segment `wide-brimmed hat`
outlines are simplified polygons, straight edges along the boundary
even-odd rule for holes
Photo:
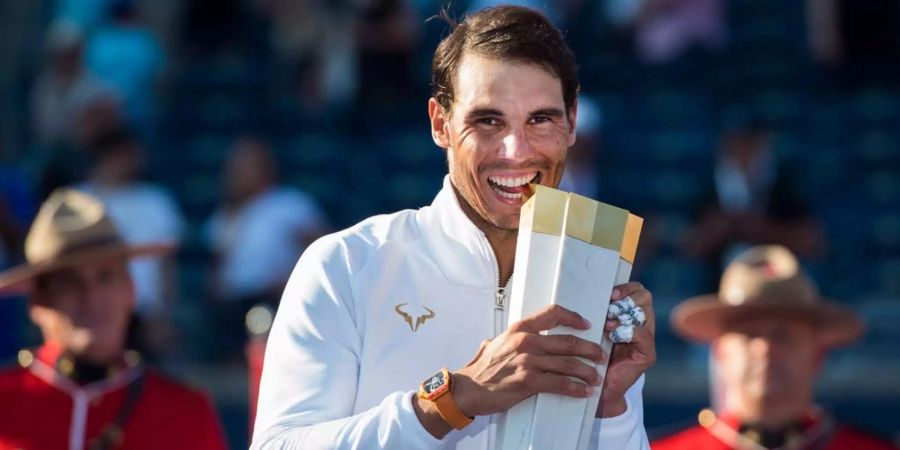
[[[718,293],[703,295],[686,300],[673,309],[670,320],[675,331],[684,338],[698,342],[709,342],[728,331],[730,325],[749,318],[768,317],[792,317],[809,319],[817,328],[821,342],[827,346],[837,346],[850,343],[859,337],[864,329],[862,320],[855,312],[832,301],[820,297],[815,285],[801,269],[797,260],[791,252],[782,246],[767,245],[754,247],[740,254],[727,267],[722,277]]]
[[[129,245],[122,238],[99,200],[89,195],[72,189],[63,188],[57,190],[42,204],[26,238],[24,251],[27,263],[0,272],[0,292],[24,292],[29,289],[31,280],[38,275],[63,268],[115,257],[135,257],[166,253],[174,249],[174,244]]]

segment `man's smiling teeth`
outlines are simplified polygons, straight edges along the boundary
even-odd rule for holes
[[[516,177],[506,177],[494,176],[488,177],[489,185],[493,191],[503,198],[514,200],[521,200],[523,197],[523,192],[521,188],[531,182],[537,181],[538,173],[536,172],[532,174]],[[514,193],[509,191],[514,189]]]
[[[520,199],[524,196],[521,192],[517,193],[509,193],[498,189],[494,189],[494,193],[495,192],[502,197],[509,199],[515,200]]]
[[[488,180],[492,183],[496,185],[513,188],[520,187],[525,185],[534,180],[538,173],[534,173],[529,175],[517,177],[488,177]]]

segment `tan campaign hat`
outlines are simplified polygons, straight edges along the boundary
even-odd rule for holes
[[[68,188],[55,190],[41,206],[26,238],[24,251],[27,263],[0,272],[0,292],[26,292],[29,288],[31,279],[41,274],[63,268],[114,257],[132,257],[166,253],[174,249],[173,244],[129,245],[122,239],[100,201],[90,195]]]
[[[817,327],[822,343],[827,346],[837,346],[847,344],[858,338],[864,330],[862,319],[852,310],[820,297],[814,284],[800,268],[797,260],[791,252],[782,246],[768,245],[753,247],[740,254],[727,267],[722,277],[718,293],[704,295],[686,300],[673,309],[670,320],[675,331],[684,338],[699,342],[708,342],[725,333],[729,325],[748,318],[769,317],[796,317],[810,319]]]

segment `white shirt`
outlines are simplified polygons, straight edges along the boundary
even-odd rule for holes
[[[84,183],[76,188],[96,197],[102,202],[121,236],[130,244],[146,244],[157,243],[177,245],[180,241],[183,228],[183,220],[177,205],[168,192],[161,188],[147,183],[137,183],[113,189],[102,187],[92,183]],[[134,259],[130,263],[130,270],[135,283],[137,294],[137,313],[158,313],[164,308],[165,302],[163,290],[163,257],[147,257]]]
[[[208,237],[212,246],[223,257],[218,276],[224,292],[231,298],[262,293],[287,279],[305,245],[301,240],[302,236],[322,229],[324,220],[318,206],[312,198],[295,190],[273,188],[259,195],[238,210],[228,213],[217,211],[208,224]]]
[[[494,301],[498,286],[497,262],[485,236],[464,214],[446,177],[443,189],[430,207],[373,217],[353,227],[318,240],[302,255],[287,285],[268,340],[252,449],[491,449],[496,435],[495,416],[481,416],[462,431],[452,431],[440,441],[425,430],[415,415],[411,400],[420,382],[445,366],[453,370],[463,367],[477,351],[482,340],[492,338],[506,329],[507,311],[495,310]],[[592,449],[600,442],[608,449],[649,448],[643,425],[642,378],[626,393],[627,411],[619,417],[595,420]],[[412,316],[409,324],[397,310]],[[434,315],[423,322],[417,318]]]
[[[70,83],[66,83],[58,76],[51,72],[43,73],[35,83],[31,99],[32,121],[36,135],[42,144],[48,145],[71,141],[75,136],[75,127],[82,114],[83,110],[91,103],[101,99],[108,99],[112,101],[118,101],[117,95],[114,90],[88,71],[82,70]]]

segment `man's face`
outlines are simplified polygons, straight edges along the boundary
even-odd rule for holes
[[[140,173],[143,162],[143,156],[140,147],[134,143],[123,143],[116,148],[109,150],[108,154],[105,155],[103,161],[104,169],[110,179],[122,182],[126,182],[136,179]]]
[[[125,345],[125,333],[135,301],[134,287],[125,259],[110,259],[76,267],[64,269],[43,276],[35,288],[31,303],[31,317],[40,328],[46,341],[55,341],[66,351],[77,357],[100,363],[105,362],[120,355]]]
[[[435,143],[447,150],[450,180],[466,204],[463,208],[475,219],[505,230],[517,230],[526,184],[534,182],[553,187],[559,184],[568,147],[574,143],[575,106],[567,113],[563,98],[561,81],[538,65],[518,62],[507,62],[466,53],[462,59],[454,84],[455,98],[450,111],[446,111],[432,98],[428,104]]]
[[[273,176],[267,157],[266,149],[262,144],[254,140],[244,139],[236,142],[227,161],[225,182],[227,192],[232,199],[243,200],[251,196],[270,184]]]
[[[730,135],[725,137],[725,153],[727,157],[731,159],[742,169],[747,172],[755,161],[768,152],[770,147],[767,135],[761,132],[745,132]]]
[[[784,424],[797,419],[806,411],[810,404],[813,384],[818,370],[821,349],[813,323],[804,320],[788,318],[758,318],[747,320],[735,325],[713,344],[718,367],[721,371],[729,392],[739,392],[741,411],[734,411],[747,421],[767,421]]]

